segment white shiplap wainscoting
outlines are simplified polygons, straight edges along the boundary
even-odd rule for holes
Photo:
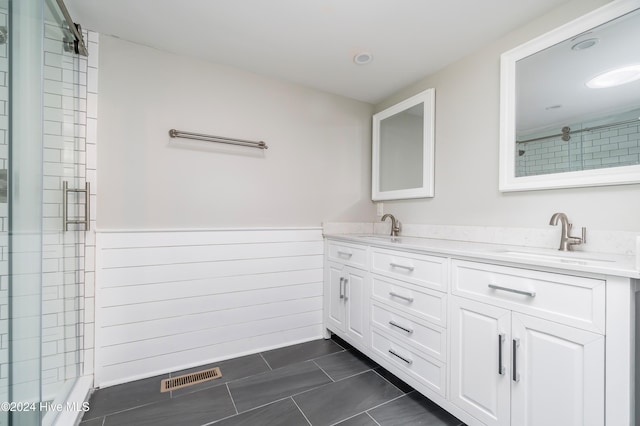
[[[95,386],[103,387],[322,337],[323,236],[321,228],[277,229],[260,228],[186,231],[98,232],[96,238],[96,319]]]

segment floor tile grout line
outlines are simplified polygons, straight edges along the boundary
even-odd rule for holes
[[[260,356],[266,364],[271,371],[273,371],[273,369],[268,362],[264,357],[262,353],[260,352],[259,354]]]
[[[375,409],[386,404],[394,401],[404,396],[406,396],[406,394],[404,394],[386,401],[360,412],[331,424],[331,426],[333,426],[337,425],[342,422],[350,419],[354,417],[358,416],[362,414],[366,414],[373,419],[376,423],[376,424],[380,424],[370,415],[369,415],[368,411],[371,410]]]
[[[376,425],[381,426],[379,422],[374,418],[373,417],[367,410],[365,413],[369,418],[371,418]]]
[[[293,397],[289,397],[300,412],[303,416],[310,426],[312,426],[312,424],[305,414],[296,402]]]
[[[313,363],[333,382],[336,382],[331,375],[330,375],[314,360],[312,360]]]
[[[274,404],[285,400],[289,398],[293,398],[291,396],[287,396],[255,407],[253,407],[244,411],[219,419],[213,421],[206,424],[205,426],[214,424],[230,418],[231,418],[259,409],[263,408],[272,404]]]
[[[340,353],[341,353],[349,351],[347,349],[343,349],[338,351],[322,355],[312,358],[308,359],[313,361],[329,357]]]
[[[403,394],[401,395],[400,395],[387,401],[381,403],[375,406],[371,407],[364,411],[366,412],[370,411],[392,402],[397,400],[403,397],[407,396],[407,394]]]
[[[238,410],[232,395],[229,388],[228,383],[225,383],[225,387],[226,387],[232,403],[234,407],[236,414],[239,414]]]
[[[320,388],[337,382],[332,381],[330,382],[318,385],[300,392],[272,401],[269,402],[256,407],[252,407],[251,409],[243,411],[243,413],[249,411],[262,407],[266,406],[273,403],[281,401],[288,398],[292,398],[303,394]],[[332,379],[327,375],[330,380]],[[306,362],[311,362],[309,361],[303,361]],[[325,375],[327,374],[323,372]]]
[[[374,369],[372,369],[373,372],[378,375],[384,380],[393,386],[398,390],[404,394],[402,395],[407,394],[412,392],[416,389],[411,388],[414,390],[407,392],[405,392],[393,383],[383,376],[378,372]],[[380,367],[383,368],[385,367]]]
[[[344,380],[349,379],[361,374],[366,373],[370,371],[374,371],[375,374],[375,372],[373,368],[369,368],[371,369],[364,370],[360,372],[352,374],[353,375],[347,376],[338,380],[335,380],[335,382],[339,382]]]
[[[158,403],[166,401],[163,399],[159,399],[161,400],[154,401],[147,403],[123,409],[117,411],[109,412],[104,413],[99,416],[82,420],[84,421],[97,419],[102,416],[106,417],[106,416],[118,414],[122,413],[136,409],[149,406]],[[170,401],[170,398],[166,399]]]

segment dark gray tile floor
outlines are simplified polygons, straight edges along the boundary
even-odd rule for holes
[[[331,340],[319,340],[220,362],[210,365],[97,390],[90,399],[90,409],[83,417],[81,426],[141,425],[168,426],[210,425],[221,426],[318,426],[325,425],[354,426],[458,426],[464,424],[341,340],[336,338]],[[222,378],[167,393],[160,393],[160,380],[214,366],[220,367]]]

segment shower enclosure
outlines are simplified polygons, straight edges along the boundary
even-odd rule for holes
[[[64,6],[53,0],[0,0],[0,404],[0,425],[45,425],[58,423],[72,412],[84,409],[81,405],[67,405],[67,397],[83,374],[84,254],[85,224],[82,223],[89,198],[85,188],[85,129],[82,125],[86,111],[86,59],[78,53],[78,42],[66,19]],[[80,191],[65,191],[65,182],[68,188]]]

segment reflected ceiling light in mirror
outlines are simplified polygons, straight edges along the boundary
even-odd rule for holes
[[[591,38],[589,39],[583,40],[575,44],[571,47],[571,49],[576,51],[583,50],[590,48],[596,45],[599,41],[599,39],[595,38]]]
[[[587,87],[596,89],[599,88],[606,88],[613,87],[633,82],[640,79],[640,64],[635,64],[614,69],[601,74],[593,78],[586,83]]]
[[[354,63],[358,65],[364,65],[368,64],[372,62],[373,58],[372,54],[367,52],[358,52],[353,58]]]

